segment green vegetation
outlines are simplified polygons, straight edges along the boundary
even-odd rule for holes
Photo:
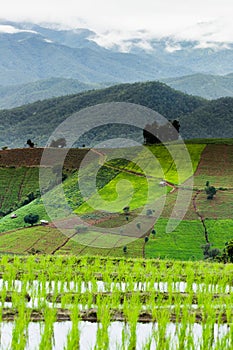
[[[195,171],[193,197],[183,220],[173,233],[166,234],[166,227],[177,198],[177,190],[171,186],[161,187],[159,182],[163,179],[180,187],[180,191],[190,191],[185,182],[192,174],[187,169],[182,156],[180,145],[175,143],[170,145],[175,155],[176,164],[181,168],[178,179],[176,167],[171,155],[165,145],[154,145],[139,149],[132,161],[121,159],[121,154],[116,149],[116,158],[110,159],[102,150],[90,152],[90,162],[86,163],[85,171],[81,174],[75,169],[70,169],[71,160],[79,158],[79,150],[73,150],[67,161],[67,167],[64,171],[66,176],[62,186],[68,204],[73,211],[94,227],[82,232],[76,231],[72,224],[72,218],[66,229],[68,233],[62,237],[61,233],[50,225],[49,227],[36,226],[35,229],[25,228],[24,217],[31,213],[38,215],[41,220],[51,220],[45,210],[42,200],[38,198],[14,211],[16,217],[11,219],[11,214],[4,216],[0,221],[0,232],[2,232],[0,251],[24,253],[30,251],[28,244],[21,249],[19,243],[19,237],[30,236],[24,241],[29,242],[31,236],[31,249],[35,251],[59,254],[84,254],[109,256],[148,257],[172,258],[186,260],[200,260],[204,258],[202,247],[209,242],[211,249],[218,249],[222,252],[225,247],[225,242],[232,238],[232,212],[233,208],[232,171],[232,145],[227,145],[186,144]],[[65,219],[70,216],[70,211],[67,205],[63,205],[59,186],[54,187],[48,194],[53,196],[50,208],[54,222],[65,226]],[[164,209],[154,227],[155,235],[152,227],[149,241],[145,243],[145,237],[150,233],[143,230],[146,218],[155,215],[152,209],[148,210],[144,217],[141,212],[142,208],[148,200],[157,202],[159,208],[166,194],[166,201]],[[143,236],[133,241],[118,235],[112,235],[101,232],[102,227],[106,233],[108,229],[124,225],[136,218],[135,224],[130,230],[130,235],[139,234],[141,229],[137,225],[142,227]],[[97,193],[84,199],[79,189],[78,178],[82,176],[83,184],[87,190],[90,182],[95,175],[95,169],[100,166],[96,180]],[[27,170],[33,174],[34,185],[38,184],[36,177],[38,173],[38,168],[2,168],[2,172],[8,174],[27,174]],[[207,201],[204,187],[207,181],[216,186],[217,192],[212,201]],[[49,237],[54,237],[49,240],[44,240],[42,232],[47,229]],[[147,152],[151,152],[152,158],[157,160],[154,165],[148,158]],[[219,163],[220,169],[211,156],[213,150],[216,159]],[[15,182],[14,192],[17,199],[17,182]],[[24,186],[29,189],[29,181],[24,181]],[[48,170],[48,184],[51,181]],[[33,238],[38,230],[38,237]],[[216,219],[220,219],[218,227]],[[126,152],[122,148],[122,155]],[[107,204],[108,210],[104,211]],[[127,247],[125,252],[122,247]],[[150,176],[147,180],[146,175]],[[26,199],[30,198],[29,194]]]
[[[200,98],[189,96],[174,90],[162,83],[156,82],[149,82],[145,83],[122,84],[100,90],[86,92],[75,95],[71,95],[37,102],[10,110],[0,110],[1,128],[0,146],[20,147],[24,146],[25,141],[30,138],[38,145],[44,145],[48,138],[57,126],[70,115],[84,108],[103,103],[112,102],[126,102],[133,103],[148,107],[160,113],[168,119],[175,119],[192,112],[199,107],[206,105],[208,102]],[[93,130],[82,140],[80,140],[80,145],[94,143],[96,139],[101,139],[101,135],[109,135],[114,136],[114,130],[116,127],[109,129],[109,124],[105,127],[101,127],[101,132],[98,128]],[[135,128],[126,129],[125,124],[117,129],[117,135],[129,137],[135,134]],[[136,129],[137,138],[140,137]],[[142,131],[140,131],[141,137],[140,142],[142,139]],[[23,141],[21,135],[25,135]]]
[[[0,170],[0,216],[5,214],[11,211],[15,210],[20,206],[26,204],[27,201],[34,199],[32,195],[29,195],[33,193],[34,197],[38,196],[39,186],[38,180],[39,174],[38,168],[32,168],[26,167],[16,168],[14,167],[6,168],[1,167]]]
[[[180,116],[180,123],[182,127],[181,132],[183,138],[232,138],[232,120],[233,98],[227,97],[214,100],[210,101],[205,105],[198,108],[186,116]]]
[[[18,85],[0,86],[0,109],[7,109],[19,106],[54,97],[80,93],[80,92],[99,88],[110,85],[108,84],[89,83],[84,83],[78,80],[73,79],[57,78],[48,78],[50,79],[39,80],[39,81],[23,84]]]
[[[31,214],[27,214],[24,218],[24,222],[30,224],[32,226],[37,223],[39,219],[39,215],[30,213]]]
[[[191,95],[198,96],[209,99],[215,99],[220,98],[225,96],[229,96],[233,97],[233,74],[223,75],[225,76],[219,75],[215,75],[203,74],[197,73],[199,74],[188,75],[181,77],[162,79],[168,85],[177,90],[182,91]]]
[[[226,350],[232,347],[232,318],[231,291],[233,269],[232,264],[209,263],[199,262],[179,262],[168,260],[119,259],[87,256],[81,257],[48,256],[13,257],[5,255],[1,257],[0,261],[2,284],[0,288],[1,310],[1,321],[13,321],[13,330],[10,348],[15,349],[24,348],[31,334],[30,327],[31,322],[41,322],[40,334],[36,346],[40,349],[52,349],[54,333],[54,322],[63,321],[59,327],[61,334],[65,335],[64,346],[69,350],[80,344],[83,332],[82,321],[90,321],[98,324],[94,346],[98,349],[103,349],[103,343],[106,349],[112,348],[116,345],[120,349],[135,349],[139,341],[137,330],[140,322],[144,322],[144,332],[149,326],[150,331],[145,339],[146,349],[158,344],[160,349],[177,348],[189,349],[193,348],[200,349]],[[120,322],[122,329],[117,340],[117,344],[113,343],[109,331],[114,321]],[[71,327],[66,335],[65,329],[66,320],[71,321]],[[167,331],[169,326],[174,328],[173,338]],[[1,336],[4,340],[4,331]],[[15,286],[17,278],[17,289]]]
[[[213,248],[217,248],[221,250],[225,247],[225,243],[229,241],[233,238],[232,229],[233,231],[233,220],[231,219],[227,219],[223,220],[219,219],[218,220],[208,219],[209,220],[205,220],[206,228],[207,226],[208,235],[210,242],[211,243]]]
[[[203,252],[201,246],[205,244],[205,238],[203,232],[203,228],[199,220],[183,220],[175,230],[171,233],[166,233],[166,227],[168,220],[164,219],[159,219],[156,223],[155,227],[156,231],[156,235],[150,239],[145,248],[145,256],[148,258],[154,257],[158,258],[169,259],[171,258],[177,260],[201,260],[203,257]]]

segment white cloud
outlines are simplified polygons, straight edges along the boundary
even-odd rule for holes
[[[4,33],[13,34],[23,32],[28,32],[32,33],[37,34],[35,31],[29,30],[25,30],[19,29],[13,26],[9,25],[0,25],[0,33]]]
[[[152,36],[165,36],[172,35],[184,39],[200,39],[214,41],[233,41],[232,35],[233,31],[232,15],[233,13],[233,2],[229,0],[148,0],[141,1],[128,0],[51,0],[9,0],[1,5],[1,17],[10,20],[58,23],[66,27],[87,27],[98,32],[104,41],[114,41],[121,39],[121,41],[131,33],[143,29]]]

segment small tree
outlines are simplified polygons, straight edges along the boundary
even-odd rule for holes
[[[154,238],[156,234],[156,232],[154,228],[151,232],[151,233],[153,236]]]
[[[127,206],[123,208],[124,213],[127,214],[129,213],[130,209],[130,208],[131,207]]]
[[[127,246],[124,246],[123,248],[123,252],[126,253],[127,251]]]
[[[212,200],[217,191],[216,192],[216,188],[214,186],[210,186],[209,183],[209,181],[207,181],[206,184],[205,191],[207,195],[207,199],[210,200]]]
[[[233,262],[233,239],[231,240],[228,242],[227,241],[226,248],[226,252],[229,258],[230,262]]]
[[[62,148],[66,146],[66,139],[63,137],[60,138],[56,140],[52,140],[51,145],[50,143],[50,147],[55,147]]]
[[[219,255],[220,251],[218,248],[215,248],[211,249],[211,245],[212,244],[208,243],[203,246],[202,247],[203,251],[204,259],[214,259]]]
[[[31,148],[34,148],[34,143],[30,140],[32,139],[28,139],[27,141],[27,145]]]
[[[26,215],[24,218],[24,222],[30,224],[32,227],[33,225],[33,224],[37,223],[39,219],[39,215],[30,213],[31,214]]]
[[[144,240],[146,244],[149,240],[149,237],[147,236],[145,236]]]
[[[146,211],[146,215],[149,216],[153,215],[153,211],[151,209],[147,209]]]

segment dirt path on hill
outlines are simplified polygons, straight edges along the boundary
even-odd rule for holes
[[[24,183],[28,172],[29,172],[29,170],[27,167],[23,175],[21,182],[19,186],[18,197],[18,201],[20,201],[22,195]]]
[[[102,159],[102,160],[98,162],[100,163],[98,164],[103,165],[108,168],[122,172],[123,172],[134,175],[140,177],[149,178],[158,180],[162,180],[161,178],[150,175],[148,176],[147,174],[147,177],[144,173],[136,172],[136,171],[123,168],[119,168],[108,164],[106,164],[107,155],[105,153],[98,151],[95,149],[91,149],[91,151],[99,155]]]
[[[198,195],[203,191],[199,190],[197,190],[193,198],[193,207],[196,214],[200,220],[202,224],[204,232],[204,236],[205,236],[206,243],[209,243],[208,233],[207,228],[205,224],[205,219],[199,212],[197,208],[197,206],[196,202]]]
[[[77,232],[75,232],[75,233],[65,239],[65,241],[54,249],[50,254],[53,255],[67,244],[73,237],[77,235]]]

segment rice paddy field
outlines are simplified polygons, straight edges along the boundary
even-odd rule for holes
[[[79,258],[74,256],[16,257],[2,256],[0,262],[1,269],[0,290],[1,325],[1,349],[109,349],[231,349],[233,344],[233,322],[232,304],[233,288],[232,281],[233,265],[186,262],[179,262],[164,260],[122,259],[84,256]]]

